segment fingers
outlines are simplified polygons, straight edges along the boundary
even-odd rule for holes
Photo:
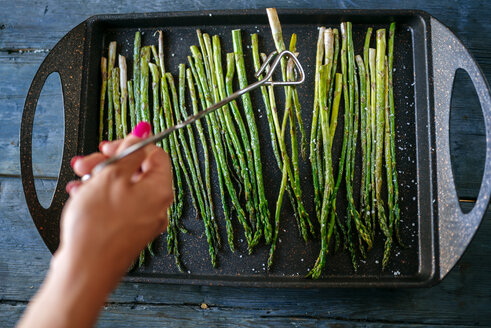
[[[157,232],[162,233],[166,231],[168,224],[167,210],[173,200],[172,183],[172,174],[170,156],[160,148],[152,146],[146,156],[141,165],[141,171],[136,182],[133,186],[135,192],[139,194],[146,194],[149,208],[159,209],[160,213],[158,219],[155,223]]]
[[[83,156],[77,156],[72,159],[72,166],[75,173],[80,177],[91,172],[94,167],[98,164],[106,160],[108,157],[100,153],[94,153],[87,156],[81,157]]]
[[[109,141],[104,141],[99,144],[99,148],[100,152],[109,157],[116,155],[116,153],[119,147],[122,143],[124,139],[119,139],[119,140],[108,142]]]
[[[99,147],[100,153],[93,153],[89,155],[85,156],[77,156],[72,159],[71,164],[75,172],[78,176],[82,176],[91,172],[94,167],[100,163],[115,155],[119,152],[137,142],[142,139],[137,138],[133,136],[126,137],[129,138],[135,139],[130,142],[125,142],[126,139],[119,140],[111,142],[105,142],[101,143]]]
[[[78,189],[82,184],[82,182],[80,181],[69,181],[66,186],[66,192],[71,196],[72,196],[76,193]]]
[[[160,204],[166,208],[173,201],[172,184],[172,173],[169,155],[156,146],[146,157],[142,164],[142,172],[137,183],[135,185],[136,188],[142,191],[151,190],[156,199],[155,200],[157,204]]]
[[[169,155],[164,151],[161,148],[155,147],[148,155],[142,164],[142,172],[144,173],[152,171],[157,172],[163,174],[171,174],[171,163]]]
[[[71,165],[78,176],[82,176],[91,172],[94,167],[101,162],[115,155],[119,147],[120,147],[124,140],[120,139],[115,141],[104,141],[99,144],[100,153],[94,153],[87,156],[77,156],[73,157],[71,161]]]
[[[128,155],[117,162],[107,167],[107,171],[113,171],[111,173],[129,180],[134,174],[139,172],[141,168],[143,162],[148,155],[152,150],[152,149],[157,148],[155,145],[148,145],[143,148]],[[119,153],[125,149],[141,141],[142,139],[131,135],[124,139],[118,148],[117,153]]]
[[[99,146],[100,154],[108,158],[113,156],[121,152],[125,149],[139,142],[143,139],[151,135],[151,127],[149,123],[142,121],[134,129],[131,134],[124,139],[110,142],[102,142]],[[142,162],[149,151],[153,146],[149,145],[123,158],[116,163],[109,166],[104,170],[105,174],[110,174],[117,177],[120,176],[124,178],[132,176],[139,171]]]
[[[147,138],[151,133],[151,127],[149,123],[145,122],[140,122],[135,128],[131,134],[124,139],[108,142],[107,141],[100,143],[99,148],[100,152],[91,154],[87,156],[76,156],[72,158],[71,165],[77,175],[81,177],[86,174],[91,173],[95,166],[131,146],[139,142],[144,138]],[[106,174],[110,174],[114,176],[130,177],[131,181],[140,180],[133,177],[139,177],[141,171],[156,170],[156,172],[170,166],[170,163],[165,165],[165,161],[169,162],[168,158],[163,159],[164,164],[160,168],[158,164],[162,161],[162,158],[158,159],[155,158],[148,161],[144,166],[143,163],[147,155],[154,150],[158,148],[154,145],[149,145],[133,153],[122,159],[117,163],[113,164],[105,170]],[[81,185],[70,182],[66,188],[67,192],[71,194]]]

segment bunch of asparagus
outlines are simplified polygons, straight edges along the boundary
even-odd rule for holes
[[[273,86],[261,89],[268,120],[272,145],[279,169],[283,172],[275,212],[275,230],[268,260],[268,269],[272,266],[274,253],[277,243],[283,196],[286,188],[289,194],[299,231],[306,243],[308,239],[308,234],[314,235],[315,231],[308,214],[304,207],[300,182],[298,145],[297,136],[297,122],[301,135],[301,152],[305,158],[306,138],[301,116],[301,108],[296,88],[292,86],[285,86],[284,90],[285,96],[285,106],[282,120],[280,125]],[[276,49],[278,53],[286,49],[283,39],[282,31],[276,9],[268,8],[267,13]],[[281,61],[281,71],[283,81],[294,81],[294,63],[291,58],[287,60],[283,57]],[[260,66],[257,34],[252,34],[252,47],[256,72]],[[290,123],[291,151],[291,160],[286,147],[285,136],[286,125]],[[296,49],[296,34],[292,34],[290,42],[289,50],[297,56]],[[262,58],[265,59],[266,55],[261,53]]]
[[[229,198],[240,222],[244,229],[244,233],[250,254],[263,234],[268,241],[271,235],[271,226],[269,218],[269,211],[263,187],[259,139],[252,107],[248,93],[242,96],[249,131],[243,121],[237,102],[233,102],[206,116],[206,121],[210,140],[218,174],[221,202],[226,221],[228,243],[231,250],[234,251],[233,234],[232,224],[230,220],[231,210],[227,207]],[[227,54],[227,68],[226,79],[224,79],[220,41],[218,36],[211,36],[198,30],[197,34],[200,47],[190,46],[192,56],[188,56],[188,61],[193,78],[196,82],[201,106],[203,110],[233,93],[232,85],[236,67],[240,86],[247,84],[243,59],[240,30],[232,31],[234,47],[234,53]],[[245,212],[240,201],[240,192],[237,192],[233,179],[235,179],[240,189],[244,188]]]
[[[344,247],[349,250],[353,268],[357,271],[357,259],[356,242],[359,254],[364,258],[373,245],[377,223],[386,239],[382,267],[385,268],[389,260],[394,233],[402,247],[399,231],[400,214],[395,152],[395,114],[392,81],[395,23],[390,24],[389,35],[389,46],[386,50],[386,30],[382,29],[376,31],[376,49],[370,48],[372,28],[367,29],[362,59],[360,55],[355,56],[352,35],[352,24],[344,21],[341,25],[341,74],[336,72],[339,43],[339,33],[337,29],[320,28],[317,46],[313,117],[311,135],[311,152],[310,157],[313,176],[315,210],[321,226],[321,249],[315,265],[308,275],[315,279],[319,277],[325,265],[331,239],[333,233],[336,239],[335,250],[339,248],[340,240],[339,230],[344,238]],[[337,123],[338,112],[341,93],[344,93],[344,127],[342,148],[336,183],[334,185],[332,161],[332,145]],[[358,135],[360,135],[362,160],[360,199],[359,207],[356,206],[353,186]],[[336,199],[344,172],[347,205],[345,222],[341,222],[336,211]],[[382,167],[384,158],[386,172],[388,217],[387,217],[381,191],[383,183]]]
[[[405,247],[400,237],[399,227],[400,217],[398,183],[395,154],[395,112],[392,77],[393,69],[394,44],[395,32],[395,22],[389,27],[388,44],[387,48],[386,29],[380,29],[376,31],[376,49],[369,48],[372,29],[368,29],[365,41],[364,52],[364,59],[357,55],[356,60],[362,88],[366,92],[361,92],[362,124],[366,138],[362,140],[362,154],[363,160],[362,169],[361,214],[368,235],[367,242],[367,250],[371,248],[374,238],[376,221],[385,237],[385,248],[382,263],[384,269],[389,262],[394,233],[400,246]],[[382,169],[384,159],[385,164],[387,191],[387,217],[382,196],[383,175]],[[363,256],[363,247],[359,246]]]
[[[336,199],[337,191],[340,185],[345,157],[346,142],[343,142],[343,149],[336,186],[334,183],[334,176],[332,164],[332,146],[337,123],[343,75],[336,72],[339,52],[339,31],[335,29],[320,27],[316,54],[314,101],[313,117],[311,133],[310,157],[311,161],[314,187],[314,202],[316,214],[320,225],[321,250],[313,269],[309,273],[314,279],[318,278],[325,264],[330,241],[333,233],[337,236],[336,249],[340,243],[338,228],[345,234],[344,227],[340,222],[336,223]],[[343,43],[342,54],[342,60],[345,48]],[[349,121],[345,117],[345,122]]]

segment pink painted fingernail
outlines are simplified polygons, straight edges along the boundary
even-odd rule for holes
[[[100,143],[98,147],[99,151],[102,152],[102,149],[105,144],[109,142],[107,141],[104,141],[100,142]]]
[[[74,156],[71,160],[70,164],[72,168],[73,168],[75,164],[79,159],[83,158],[83,156]]]
[[[150,123],[143,121],[136,125],[131,134],[139,138],[146,138],[150,135],[151,129]]]

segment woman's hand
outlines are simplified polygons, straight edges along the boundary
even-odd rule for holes
[[[66,252],[86,265],[94,266],[100,275],[104,270],[119,280],[143,248],[167,227],[167,209],[172,201],[172,177],[170,159],[163,150],[154,145],[150,145],[105,168],[85,183],[75,182],[66,186],[70,196],[62,215],[60,252]],[[80,176],[90,173],[96,165],[136,143],[150,134],[150,124],[143,122],[138,125],[133,133],[125,139],[101,144],[99,152],[71,161],[76,174]],[[112,263],[108,269],[107,263]]]
[[[161,149],[154,145],[149,145],[144,148],[103,169],[86,182],[72,181],[66,186],[70,197],[63,211],[61,221],[61,243],[53,258],[48,275],[40,290],[32,301],[19,325],[21,327],[85,327],[93,325],[107,296],[115,287],[139,253],[147,244],[167,228],[167,209],[173,200],[171,167],[168,155]],[[91,172],[96,165],[150,135],[150,124],[143,122],[136,127],[132,134],[123,140],[100,144],[100,152],[83,157],[77,157],[72,160],[72,166],[76,174],[80,176]]]

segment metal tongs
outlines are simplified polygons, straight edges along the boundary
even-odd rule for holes
[[[285,49],[273,59],[277,52],[275,51],[270,54],[255,75],[257,79],[265,70],[269,63],[273,60],[270,68],[263,79],[253,83],[244,88],[239,90],[222,100],[194,115],[189,116],[187,119],[155,135],[149,137],[127,148],[120,153],[99,164],[93,168],[92,172],[83,176],[80,180],[86,181],[106,167],[152,143],[158,142],[166,137],[173,132],[186,126],[198,120],[209,113],[227,104],[238,97],[263,85],[278,86],[289,86],[298,85],[304,82],[305,78],[303,69],[295,54]],[[287,56],[294,61],[299,75],[299,79],[295,81],[278,82],[269,80],[283,56]]]

